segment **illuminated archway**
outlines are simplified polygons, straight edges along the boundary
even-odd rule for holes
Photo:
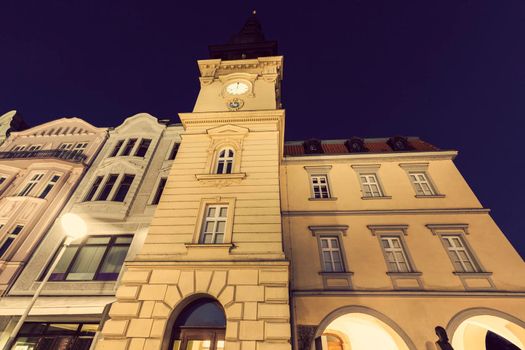
[[[312,349],[319,350],[331,350],[331,348],[336,346],[336,341],[332,338],[335,334],[342,341],[341,350],[367,350],[371,349],[392,350],[414,350],[416,349],[412,342],[397,324],[384,315],[374,310],[358,306],[349,306],[337,310],[330,314],[319,326],[316,335],[315,343]]]
[[[502,342],[512,343],[516,347],[520,349],[525,349],[525,323],[515,317],[499,311],[490,309],[470,309],[462,312],[455,316],[449,323],[447,330],[453,346],[455,350],[484,349],[492,350],[485,345],[489,343],[487,337],[492,338],[503,338]],[[509,350],[513,348],[512,345],[508,345]]]
[[[162,347],[163,350],[224,350],[225,343],[224,341],[226,325],[226,318],[224,310],[221,304],[215,299],[208,296],[194,296],[180,306],[179,310],[173,314],[168,323],[165,336]]]

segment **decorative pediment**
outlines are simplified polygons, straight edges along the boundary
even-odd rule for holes
[[[207,130],[207,134],[213,138],[213,137],[222,136],[239,136],[243,137],[251,131],[247,128],[242,127],[230,124],[226,125],[225,125],[213,128]]]
[[[104,173],[136,173],[141,172],[144,168],[143,162],[131,159],[115,158],[107,158],[98,168],[97,173],[103,172]]]
[[[45,136],[82,135],[102,133],[106,132],[106,128],[98,128],[79,118],[74,117],[72,118],[62,118],[46,123],[34,127],[23,131],[15,132],[11,134],[14,137],[36,137]]]
[[[147,113],[139,113],[127,118],[122,124],[114,129],[110,134],[123,134],[146,135],[158,135],[167,127],[163,124],[159,123],[158,119]]]

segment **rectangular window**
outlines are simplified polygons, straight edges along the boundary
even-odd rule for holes
[[[178,152],[180,145],[180,143],[174,143],[174,144],[171,150],[169,155],[168,160],[174,160]]]
[[[337,236],[321,236],[320,239],[323,268],[323,272],[343,272],[344,268],[340,246],[339,239]]]
[[[466,247],[461,235],[442,235],[441,237],[443,241],[448,253],[451,260],[457,272],[478,272],[480,271],[479,267],[475,264],[471,254]]]
[[[15,340],[15,343],[12,349],[21,350],[43,349],[78,350],[89,350],[99,324],[79,323],[39,323],[31,322],[29,323],[24,323],[20,331]]]
[[[114,197],[113,196],[113,201],[123,202],[125,198],[134,179],[134,175],[125,174],[122,179]]]
[[[379,184],[378,179],[376,174],[360,174],[359,177],[360,179],[364,197],[382,197],[383,195],[381,188]]]
[[[19,193],[18,196],[28,196],[32,190],[39,182],[42,178],[44,174],[35,174],[27,183],[24,187]]]
[[[144,157],[151,143],[151,139],[142,139],[137,150],[135,154],[135,156],[142,157]]]
[[[42,147],[42,145],[32,145],[28,147],[28,151],[36,151],[41,149]]]
[[[330,193],[328,185],[328,179],[326,175],[311,175],[311,183],[313,196],[318,199],[321,198],[330,198]]]
[[[78,155],[81,155],[87,147],[88,143],[86,142],[80,142],[82,143],[77,143],[73,148],[71,154],[71,156],[72,158]]]
[[[129,156],[131,153],[132,149],[133,149],[135,144],[137,140],[138,139],[129,139],[127,143],[124,148],[124,149],[121,154],[121,156]]]
[[[84,200],[85,201],[90,201],[92,200],[100,185],[102,181],[103,177],[98,175],[94,182],[86,196]]]
[[[435,195],[435,192],[425,172],[410,172],[409,175],[411,181],[415,189],[416,193],[416,195],[426,196],[430,196]]]
[[[0,257],[2,257],[16,238],[21,231],[22,231],[24,226],[22,225],[16,225],[12,230],[7,236],[4,241],[0,247]]]
[[[117,180],[118,176],[118,174],[110,174],[107,178],[107,179],[104,185],[97,198],[97,200],[106,200],[111,192],[111,191]]]
[[[124,140],[119,140],[115,146],[113,150],[109,156],[110,157],[114,157],[118,155],[119,151],[121,148],[124,142]]]
[[[400,237],[392,236],[381,236],[381,242],[389,272],[411,272],[412,270],[407,258],[407,255],[404,249],[403,243],[401,241]]]
[[[168,179],[164,177],[160,179],[155,195],[151,203],[151,204],[155,205],[159,203],[160,199],[166,184],[167,180]]]
[[[202,230],[200,242],[205,244],[214,243],[223,243],[224,239],[224,235],[226,226],[227,214],[228,206],[224,205],[210,205],[206,207],[205,218],[202,226]]]
[[[117,236],[89,236],[83,242],[76,244],[72,244],[66,248],[66,250],[52,274],[51,273],[50,281],[86,281],[95,280],[104,281],[117,280],[119,274],[132,241],[132,236],[128,235],[121,235]]]
[[[52,177],[46,185],[43,191],[40,193],[39,198],[45,198],[53,188],[56,184],[60,178],[60,175],[53,175]]]
[[[73,146],[73,144],[71,143],[63,143],[59,145],[59,150],[70,150]]]
[[[0,186],[5,182],[6,178],[5,176],[0,176]]]

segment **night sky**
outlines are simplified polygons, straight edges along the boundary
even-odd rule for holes
[[[525,123],[525,0],[356,1],[208,1],[82,1],[66,0],[4,1],[0,3],[0,114],[16,108],[31,126],[61,117],[80,117],[97,126],[116,126],[126,117],[142,112],[177,121],[177,113],[191,111],[198,89],[197,59],[207,58],[207,45],[224,43],[241,28],[252,9],[256,8],[267,38],[278,40],[280,53],[285,56],[283,103],[287,113],[286,140],[298,140],[313,137],[324,139],[345,139],[351,136],[384,137],[395,135],[419,136],[443,149],[460,150],[456,163],[484,206],[492,209],[493,217],[520,253],[525,257],[525,196],[523,143],[522,136]]]

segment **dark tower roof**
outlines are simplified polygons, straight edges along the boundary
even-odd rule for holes
[[[228,43],[220,45],[210,45],[209,50],[210,58],[215,59],[231,60],[269,56],[277,56],[277,42],[266,40],[260,23],[256,16],[256,12],[254,10],[251,16],[248,18],[240,32],[232,37]]]

